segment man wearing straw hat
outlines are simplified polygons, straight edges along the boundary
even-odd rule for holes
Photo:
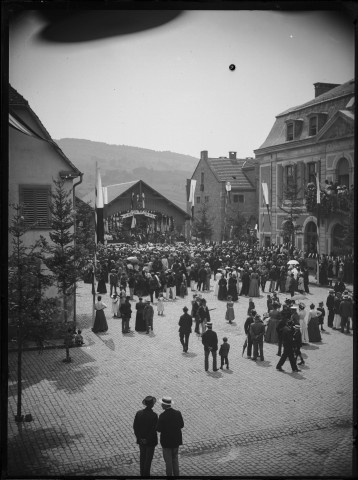
[[[204,363],[205,371],[208,371],[209,365],[209,355],[211,351],[213,360],[213,372],[218,371],[217,365],[217,361],[218,339],[217,334],[212,329],[212,323],[208,322],[206,325],[207,329],[202,336],[202,343],[204,346],[204,350],[205,358]]]
[[[137,444],[139,445],[140,453],[140,476],[150,476],[150,470],[155,448],[158,443],[156,428],[158,420],[158,415],[152,409],[156,402],[156,398],[148,395],[142,402],[145,407],[144,409],[140,410],[136,413],[133,425],[134,432],[137,439]]]
[[[166,476],[179,476],[179,465],[178,454],[179,446],[182,445],[182,434],[181,430],[184,426],[184,423],[181,412],[172,408],[173,403],[171,397],[165,396],[159,400],[164,411],[160,414],[156,428],[157,431],[160,432],[160,441],[163,452],[163,456],[166,466]]]

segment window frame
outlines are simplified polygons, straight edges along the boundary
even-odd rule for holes
[[[201,203],[201,198],[202,197],[198,196],[196,198],[196,203],[199,204]]]
[[[316,166],[316,162],[308,162],[307,165],[307,183],[316,183],[316,170],[317,170]],[[310,171],[313,166],[313,172],[310,172]]]
[[[22,207],[21,211],[23,216],[25,220],[25,224],[31,230],[44,230],[51,229],[51,214],[50,210],[51,194],[51,185],[47,184],[37,184],[33,185],[25,184],[19,184],[19,202]],[[33,225],[39,221],[39,217],[43,219],[41,212],[44,208],[43,202],[41,206],[41,195],[43,192],[47,193],[47,213],[46,224]],[[34,196],[34,201],[33,199],[32,205],[25,205],[25,196],[27,192]],[[26,221],[26,209],[32,210],[33,220],[29,219],[29,217]],[[36,197],[36,193],[40,195],[40,200]]]
[[[295,173],[295,165],[286,165],[285,168],[285,180],[286,186],[292,187],[291,186],[296,182]],[[290,170],[291,174],[289,176],[289,172]],[[290,182],[289,180],[290,178]]]
[[[315,136],[317,135],[318,131],[318,115],[313,115],[309,117],[308,133],[310,137]]]
[[[294,140],[294,122],[292,121],[290,122],[288,122],[286,126],[286,141],[290,141]],[[289,137],[293,136],[292,137],[292,138]],[[291,131],[292,128],[292,133]]]

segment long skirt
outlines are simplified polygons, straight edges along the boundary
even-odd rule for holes
[[[307,327],[308,331],[309,342],[312,343],[321,341],[321,337],[318,319],[317,317],[315,318],[311,318],[309,322]]]
[[[100,332],[104,332],[108,330],[108,326],[105,315],[103,310],[96,310],[96,312],[94,324],[92,330],[95,333]]]
[[[334,317],[333,324],[333,328],[338,329],[342,328],[341,327],[341,315],[337,314],[335,314]]]
[[[302,340],[302,344],[304,344],[309,343],[309,339],[307,325],[305,320],[304,319],[300,319],[300,327]]]

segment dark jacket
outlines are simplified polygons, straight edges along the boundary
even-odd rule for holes
[[[198,310],[199,319],[200,323],[204,321],[205,320],[208,322],[210,322],[210,313],[208,307],[206,306],[201,305]]]
[[[256,322],[256,321],[250,325],[250,335],[253,340],[258,340],[264,336],[265,332],[265,326],[262,321]]]
[[[131,305],[130,303],[126,301],[125,303],[120,306],[120,311],[122,315],[122,317],[129,318],[131,318],[131,312],[132,314]]]
[[[175,448],[182,444],[182,434],[181,430],[184,426],[184,422],[180,411],[169,408],[160,413],[156,428],[157,431],[160,432],[160,442],[162,447],[167,448]]]
[[[180,317],[179,322],[179,332],[186,333],[191,333],[192,322],[193,322],[191,315],[187,314],[189,313],[185,313]]]
[[[351,301],[349,300],[345,300],[345,299],[341,301],[339,308],[339,312],[342,317],[352,317],[353,310]]]
[[[209,329],[210,330],[206,330],[202,336],[202,343],[204,346],[204,350],[208,350],[210,346],[213,351],[217,351],[218,347],[218,338],[216,332],[213,331]]]
[[[333,310],[334,308],[334,302],[335,298],[333,294],[332,296],[331,293],[327,298],[326,303],[326,307],[327,305],[328,310]]]
[[[139,441],[142,439],[145,439],[148,446],[156,446],[158,443],[156,428],[158,420],[158,415],[152,409],[148,407],[142,410],[141,410],[136,413],[133,425],[134,432],[137,439],[137,444],[142,444],[144,443]]]
[[[244,326],[244,330],[246,335],[250,333],[250,325],[255,322],[254,321],[253,317],[249,316],[246,320]]]
[[[293,349],[293,338],[294,334],[293,329],[286,325],[282,330],[282,342],[285,349]]]
[[[220,347],[219,351],[219,355],[225,357],[227,357],[230,349],[230,344],[229,344],[226,342],[224,342]]]

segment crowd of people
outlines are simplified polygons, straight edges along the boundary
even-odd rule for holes
[[[215,301],[226,303],[225,321],[233,325],[235,318],[235,305],[240,297],[247,297],[248,303],[247,317],[243,326],[245,337],[241,355],[248,359],[264,361],[264,344],[277,344],[278,363],[275,368],[282,373],[287,358],[293,373],[300,372],[299,366],[306,364],[301,351],[303,345],[321,341],[321,332],[328,328],[335,329],[347,334],[353,326],[353,304],[344,282],[350,259],[338,259],[338,271],[330,277],[332,285],[325,302],[321,301],[317,307],[312,303],[308,308],[299,298],[309,293],[309,269],[307,257],[301,252],[283,245],[269,248],[239,248],[229,242],[223,245],[189,245],[179,244],[175,247],[154,245],[107,247],[106,253],[95,266],[90,261],[84,275],[84,281],[92,285],[92,294],[98,294],[94,307],[96,313],[93,328],[94,333],[107,331],[108,327],[104,311],[108,307],[102,300],[101,295],[109,292],[112,317],[122,319],[122,334],[131,333],[130,322],[135,311],[135,331],[149,333],[153,331],[154,307],[159,315],[163,315],[165,302],[187,297],[190,293],[191,297],[178,320],[180,342],[184,353],[188,353],[190,335],[194,332],[201,340],[204,351],[204,370],[208,371],[211,357],[213,372],[229,367],[230,343],[225,335],[221,343],[213,327],[209,307],[205,293],[213,291]],[[177,419],[178,438],[174,441],[169,441],[164,433],[172,421],[166,411],[172,410],[171,399],[160,399],[167,420],[156,415],[152,410],[155,400],[153,396],[142,401],[146,409],[137,412],[133,427],[140,450],[140,475],[148,475],[157,441],[156,432],[161,432],[161,442],[167,475],[179,474],[178,454],[181,438],[182,419]],[[265,312],[258,314],[254,299],[266,292],[267,298]],[[146,428],[147,422],[151,423],[151,437],[143,434],[141,428]],[[284,299],[279,293],[286,294]]]

